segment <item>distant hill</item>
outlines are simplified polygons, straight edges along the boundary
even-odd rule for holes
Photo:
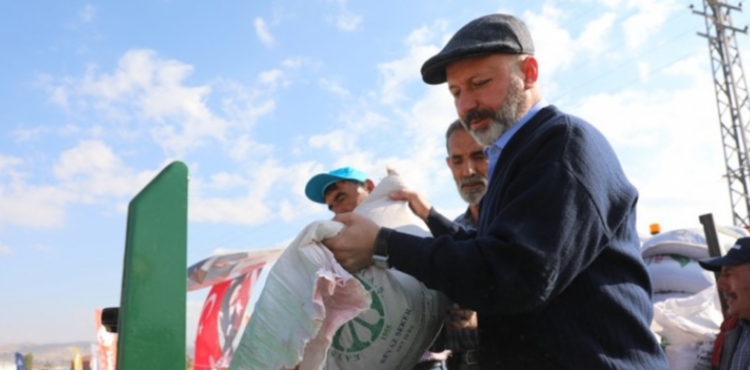
[[[77,348],[85,356],[90,355],[91,346],[93,342],[78,341],[78,342],[55,343],[49,344],[38,344],[30,342],[0,345],[0,364],[7,362],[13,363],[14,353],[17,352],[24,354],[32,353],[34,356],[35,368],[41,368],[39,365],[45,364],[54,366],[69,365],[74,356],[70,348]],[[193,345],[186,347],[186,353],[193,358],[194,350]]]
[[[50,344],[22,343],[4,345],[0,346],[0,362],[9,360],[13,358],[15,351],[25,355],[30,353],[34,355],[35,368],[40,368],[41,364],[56,365],[62,365],[69,364],[75,355],[70,349],[77,348],[83,356],[90,355],[90,349],[92,342],[79,341],[79,342],[54,343]]]

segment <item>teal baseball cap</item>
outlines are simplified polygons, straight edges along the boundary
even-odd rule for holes
[[[339,181],[346,180],[350,180],[364,183],[368,177],[364,172],[352,167],[344,167],[325,173],[317,174],[309,180],[305,188],[305,193],[308,198],[314,202],[325,204],[325,190],[331,185]]]

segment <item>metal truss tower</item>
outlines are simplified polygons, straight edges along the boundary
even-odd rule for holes
[[[748,161],[748,139],[750,135],[750,104],[747,86],[735,35],[739,33],[747,34],[747,26],[742,29],[732,26],[731,11],[741,11],[741,3],[737,6],[726,3],[721,0],[703,0],[703,11],[693,10],[693,13],[704,17],[707,31],[698,35],[708,40],[723,147],[734,225],[744,227],[750,226],[750,199],[748,192],[750,165]]]

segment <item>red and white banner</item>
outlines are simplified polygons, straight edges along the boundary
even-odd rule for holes
[[[198,326],[195,349],[194,370],[213,370],[227,368],[246,324],[245,313],[252,289],[258,278],[265,264],[260,264],[251,268],[248,272],[233,279],[214,285],[205,301]]]
[[[284,250],[280,248],[273,249],[261,249],[239,252],[231,252],[214,255],[198,262],[189,267],[187,273],[187,291],[193,291],[219,284],[228,280],[234,280],[247,273],[251,272],[259,266],[263,266],[276,260]]]

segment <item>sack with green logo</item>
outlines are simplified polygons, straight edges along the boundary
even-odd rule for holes
[[[324,369],[368,370],[373,369],[411,369],[430,346],[442,326],[447,300],[442,294],[429,289],[412,277],[393,269],[384,269],[374,266],[351,275],[336,262],[332,253],[319,242],[337,234],[342,225],[332,220],[310,224],[284,252],[271,270],[266,283],[231,363],[229,370]],[[425,223],[411,212],[406,202],[391,201],[388,195],[395,190],[406,188],[400,176],[390,170],[388,175],[356,209],[380,225],[421,236],[429,236]]]

